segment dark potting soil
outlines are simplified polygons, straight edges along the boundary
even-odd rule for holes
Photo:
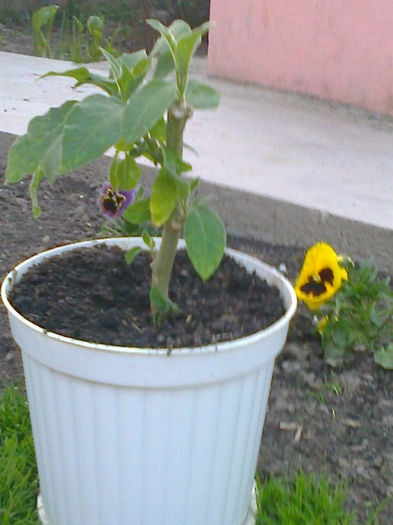
[[[282,316],[285,312],[278,289],[268,285],[254,273],[250,274],[231,257],[225,255],[218,270],[207,282],[203,282],[193,268],[185,251],[179,251],[176,257],[170,291],[170,297],[181,309],[181,313],[152,322],[148,293],[151,273],[151,255],[145,252],[138,255],[132,264],[127,265],[122,249],[102,246],[89,249],[80,249],[51,259],[36,266],[24,276],[12,292],[11,302],[22,315],[46,330],[81,340],[123,346],[161,348],[192,347],[236,339],[249,335],[270,325]]]

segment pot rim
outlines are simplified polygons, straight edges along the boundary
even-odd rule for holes
[[[117,244],[121,247],[132,240],[143,242],[140,237],[113,237],[107,238],[87,240],[69,243],[41,252],[26,259],[16,265],[4,278],[1,287],[1,298],[8,313],[30,329],[53,340],[86,349],[114,353],[122,353],[140,355],[168,356],[168,348],[130,347],[104,344],[75,339],[52,332],[33,323],[18,312],[8,299],[8,293],[12,286],[17,281],[19,272],[26,273],[31,265],[38,264],[44,260],[53,256],[60,255],[65,251],[71,251],[78,248],[91,247],[101,244],[106,244],[110,245]],[[266,328],[244,337],[223,342],[213,343],[197,347],[179,347],[171,349],[171,355],[186,356],[209,354],[233,350],[235,345],[236,349],[255,343],[270,336],[272,332],[278,331],[289,322],[294,315],[297,307],[297,298],[292,285],[289,280],[273,267],[263,262],[257,258],[236,250],[226,248],[225,253],[233,257],[239,262],[244,261],[268,271],[286,289],[289,299],[285,314],[272,324]],[[178,247],[183,249],[186,245],[184,240],[180,239]],[[161,242],[161,238],[154,238],[157,245]],[[280,289],[280,297],[284,300],[283,294]],[[274,287],[274,283],[267,283]]]

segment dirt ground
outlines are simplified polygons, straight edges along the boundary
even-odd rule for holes
[[[31,32],[25,32],[19,29],[15,28],[6,27],[5,25],[0,23],[0,51],[4,51],[8,52],[26,54],[32,54],[34,40]]]
[[[322,363],[319,339],[313,334],[308,313],[301,307],[292,326],[287,346],[279,358],[276,365],[258,468],[262,478],[270,473],[283,474],[303,468],[307,472],[317,473],[324,470],[335,480],[343,476],[349,481],[349,505],[364,518],[369,507],[378,504],[389,495],[393,496],[393,390],[392,373],[376,367],[369,355],[358,353],[352,365],[333,370]],[[4,174],[8,149],[15,137],[2,133],[0,137],[0,279],[19,261],[44,249],[65,243],[97,236],[102,224],[102,218],[96,204],[97,194],[106,175],[108,160],[98,161],[86,168],[60,178],[53,189],[47,187],[41,195],[42,214],[39,220],[32,219],[28,194],[28,181],[4,187]],[[293,280],[301,264],[304,250],[268,244],[250,239],[234,237],[229,233],[229,246],[257,255],[269,263],[277,266],[284,261],[287,265],[289,277]],[[4,310],[0,310],[0,389],[11,380],[19,380],[22,375],[19,353],[10,335]],[[381,523],[389,525],[393,510],[393,501],[390,500],[381,515]]]

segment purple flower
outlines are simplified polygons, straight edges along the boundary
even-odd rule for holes
[[[113,188],[110,183],[104,183],[99,197],[97,203],[100,208],[105,215],[111,218],[116,218],[122,215],[124,211],[133,201],[136,193],[136,189],[128,190],[124,190],[120,189],[116,192]]]

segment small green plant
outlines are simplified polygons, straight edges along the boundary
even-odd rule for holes
[[[52,57],[53,55],[50,43],[54,20],[59,7],[57,4],[43,7],[35,12],[32,17],[32,26],[34,38],[34,44],[33,53],[38,56],[47,57]]]
[[[100,47],[102,44],[103,38],[104,22],[102,18],[98,16],[90,16],[87,22],[87,28],[89,32],[92,37],[92,41],[89,48],[90,55],[93,61],[97,59],[102,56],[100,49]]]
[[[72,28],[70,48],[70,53],[69,51],[71,61],[76,63],[80,63],[84,62],[83,54],[82,50],[82,46],[84,31],[85,29],[81,21],[75,16],[73,16],[72,23]]]
[[[270,477],[264,484],[257,477],[257,510],[256,525],[358,525],[359,522],[354,512],[348,512],[345,508],[347,492],[347,486],[343,481],[333,485],[326,476],[322,475],[318,478],[313,475],[306,476],[303,472],[299,472],[293,479]],[[364,525],[377,524],[377,511],[368,519]]]
[[[386,369],[393,369],[393,292],[389,284],[389,279],[379,279],[377,269],[367,263],[363,263],[358,266],[353,266],[349,271],[349,278],[332,300],[328,302],[318,316],[322,343],[325,353],[325,358],[330,364],[335,365],[343,360],[348,361],[353,357],[353,350],[368,350],[373,352],[375,362]]]
[[[300,274],[296,283],[295,290],[299,299],[303,300],[312,311],[321,337],[325,360],[333,366],[352,359],[354,350],[370,350],[374,355],[375,362],[386,369],[393,369],[393,292],[388,278],[380,279],[376,268],[366,262],[356,265],[347,257],[338,257],[332,248],[320,242],[308,251]]]
[[[334,393],[336,396],[340,396],[343,391],[343,387],[342,383],[338,381],[332,382],[325,380],[322,384],[319,390],[315,392],[312,392],[313,397],[321,404],[325,404],[327,395],[330,392]]]
[[[10,150],[5,182],[16,182],[32,174],[30,190],[35,217],[40,214],[36,191],[45,176],[52,184],[58,175],[79,167],[99,157],[112,146],[116,149],[109,173],[109,182],[104,186],[100,201],[103,211],[114,218],[121,215],[130,224],[149,224],[162,229],[162,242],[156,251],[153,239],[145,229],[142,236],[147,248],[153,254],[151,283],[149,292],[152,317],[177,313],[178,309],[168,297],[170,279],[179,239],[184,234],[188,255],[196,271],[203,280],[207,280],[217,268],[224,253],[226,238],[225,228],[219,217],[196,193],[200,179],[185,178],[183,174],[191,170],[191,165],[183,160],[183,135],[185,127],[195,108],[213,108],[219,104],[219,93],[212,87],[189,78],[190,61],[208,28],[207,23],[193,29],[184,21],[176,20],[168,28],[155,19],[147,22],[161,34],[149,55],[143,50],[117,57],[100,47],[112,70],[108,78],[91,73],[83,66],[61,73],[51,72],[47,75],[63,75],[77,80],[77,85],[92,84],[101,88],[106,94],[94,94],[81,101],[70,100],[30,122],[27,134],[17,139]],[[149,197],[133,202],[135,189],[142,170],[135,160],[143,155],[159,168]],[[139,251],[134,249],[132,253],[127,253],[127,260],[130,264]]]
[[[32,23],[34,38],[34,54],[38,56],[63,59],[67,58],[76,63],[96,61],[102,58],[101,47],[115,56],[119,55],[114,46],[114,42],[121,28],[117,28],[109,37],[104,40],[104,21],[102,17],[93,15],[88,18],[85,27],[81,19],[66,10],[61,13],[61,19],[58,25],[58,46],[51,47],[51,39],[55,18],[59,8],[57,5],[52,5],[41,8],[32,15]]]

